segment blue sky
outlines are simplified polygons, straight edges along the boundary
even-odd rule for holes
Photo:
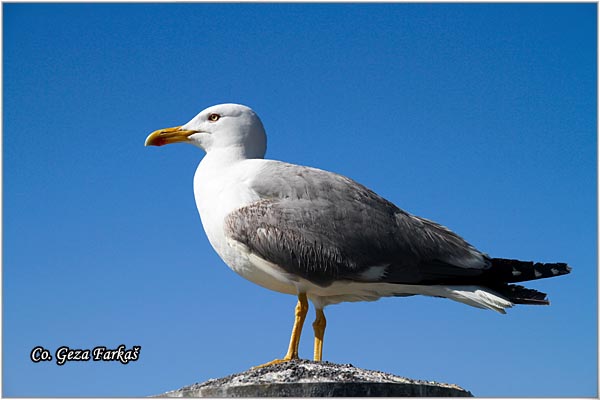
[[[597,122],[596,4],[285,4],[3,4],[3,396],[147,396],[244,370],[285,354],[296,299],[255,286],[229,270],[212,250],[204,234],[193,200],[192,177],[203,152],[189,145],[143,148],[144,137],[153,130],[185,123],[205,107],[226,101],[250,105],[261,117],[269,135],[267,157],[336,171],[359,181],[411,213],[442,223],[491,256],[548,262],[565,261],[575,268],[569,276],[528,284],[550,294],[551,307],[519,306],[504,316],[446,300],[417,297],[329,306],[324,359],[411,377],[459,384],[479,396],[597,396]],[[83,349],[141,345],[140,360],[129,364],[89,362],[75,363],[31,362],[28,355],[36,345],[53,351],[62,346]],[[312,356],[312,332],[308,324],[299,349],[303,358]]]

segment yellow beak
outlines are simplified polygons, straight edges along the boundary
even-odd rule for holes
[[[198,132],[193,130],[182,130],[180,126],[170,128],[160,129],[151,133],[147,138],[145,142],[145,146],[160,146],[173,143],[182,142],[188,141],[188,137],[193,134]]]

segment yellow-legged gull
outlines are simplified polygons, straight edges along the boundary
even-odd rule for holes
[[[206,108],[185,125],[156,131],[149,135],[145,144],[158,146],[180,142],[193,144],[207,151],[194,176],[194,193],[201,220],[211,245],[229,267],[247,279],[268,289],[299,296],[288,353],[278,362],[297,358],[300,335],[310,300],[316,307],[314,360],[321,360],[326,319],[323,310],[325,306],[347,301],[373,301],[385,296],[423,295],[448,298],[475,307],[502,312],[515,304],[549,304],[546,294],[511,283],[568,274],[571,268],[563,263],[537,263],[489,257],[443,226],[405,212],[367,188],[346,177],[328,171],[271,160],[265,160],[266,136],[262,123],[254,111],[244,105],[222,104]]]

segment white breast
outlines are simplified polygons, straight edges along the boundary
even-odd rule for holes
[[[297,293],[292,277],[274,265],[257,262],[257,257],[251,254],[243,244],[230,240],[224,234],[224,222],[227,215],[239,208],[260,200],[260,196],[255,191],[251,189],[249,183],[256,170],[260,168],[265,161],[260,159],[252,159],[242,160],[224,165],[221,160],[209,153],[199,165],[194,178],[194,192],[196,203],[204,229],[211,245],[227,265],[234,271],[254,283],[274,291],[292,294]]]

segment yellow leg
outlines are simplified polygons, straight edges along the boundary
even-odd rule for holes
[[[315,336],[314,347],[314,361],[322,361],[322,354],[324,334],[326,326],[326,319],[324,313],[322,309],[316,309],[316,318],[313,323],[313,327]]]
[[[283,359],[276,359],[270,362],[254,367],[255,368],[260,368],[288,361],[299,358],[298,351],[302,329],[309,307],[307,297],[305,293],[300,293],[298,296],[298,302],[295,309],[295,319],[289,345],[288,350]]]

